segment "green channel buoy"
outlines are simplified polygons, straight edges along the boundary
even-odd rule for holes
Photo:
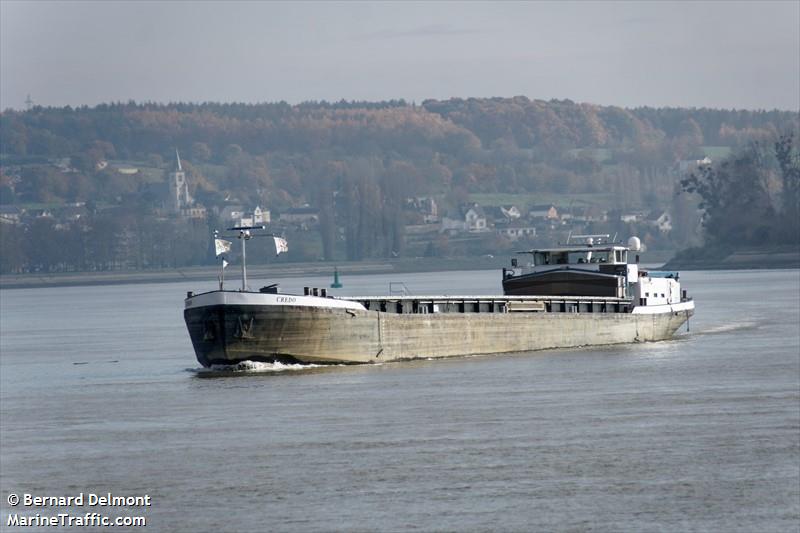
[[[343,286],[339,279],[338,268],[335,267],[333,283],[330,286],[330,288],[342,288]]]

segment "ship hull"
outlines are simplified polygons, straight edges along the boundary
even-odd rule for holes
[[[365,309],[359,305],[334,307],[314,304],[313,300],[341,302],[337,300],[295,297],[305,305],[283,305],[273,300],[268,305],[258,305],[256,297],[246,301],[231,301],[209,298],[187,304],[184,316],[198,360],[202,365],[233,364],[246,360],[289,361],[304,363],[369,363],[421,358],[441,358],[467,355],[524,352],[548,349],[664,340],[671,338],[693,313],[693,302],[648,309],[648,313],[571,313],[567,312],[398,314]]]

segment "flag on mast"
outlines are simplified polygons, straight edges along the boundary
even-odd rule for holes
[[[215,238],[214,241],[216,257],[224,253],[230,252],[232,246],[232,242],[226,240]]]
[[[286,240],[280,237],[274,237],[274,239],[276,250],[276,255],[278,255],[282,252],[288,252],[288,244]]]

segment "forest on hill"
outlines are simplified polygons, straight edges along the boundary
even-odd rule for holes
[[[229,104],[215,103],[189,104],[118,103],[76,108],[35,107],[26,111],[0,112],[0,201],[1,205],[57,210],[60,205],[88,205],[90,214],[80,222],[39,221],[34,224],[1,224],[4,256],[2,270],[116,268],[110,241],[135,232],[138,248],[169,259],[140,261],[132,267],[175,266],[211,261],[207,245],[211,228],[221,227],[217,215],[228,205],[263,206],[276,213],[308,205],[319,211],[318,249],[294,259],[391,257],[405,254],[406,228],[418,222],[407,206],[410,198],[435,197],[446,213],[452,214],[477,196],[562,198],[565,209],[576,198],[596,198],[602,209],[622,211],[671,210],[675,213],[690,213],[701,199],[696,192],[679,195],[687,161],[719,161],[755,146],[770,147],[785,134],[800,131],[800,115],[795,111],[762,111],[660,108],[628,109],[558,100],[546,101],[517,97],[429,100],[418,104],[401,101],[374,102]],[[164,183],[178,149],[194,200],[209,211],[206,220],[199,222],[161,216],[152,184]],[[85,243],[77,258],[53,260],[54,251],[31,251],[38,259],[25,258],[22,243],[35,224],[41,231],[70,232],[73,240]],[[781,165],[769,149],[760,176],[772,213],[783,213]],[[697,229],[689,217],[677,215],[668,246],[681,247],[697,242]],[[104,248],[104,260],[91,260],[94,248]],[[772,232],[767,238],[786,238],[782,232]],[[136,173],[120,172],[121,167],[135,167]]]

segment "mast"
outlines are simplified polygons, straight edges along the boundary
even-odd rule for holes
[[[242,266],[241,264],[242,272],[242,290],[243,292],[247,290],[247,283],[246,260],[246,242],[251,236],[249,230],[240,231],[240,237],[242,245]]]
[[[242,247],[242,286],[241,291],[243,292],[247,291],[247,281],[246,258],[246,241],[252,238],[251,230],[261,229],[265,229],[265,226],[262,225],[258,226],[245,226],[229,228],[230,231],[239,231],[238,237],[241,241]]]

